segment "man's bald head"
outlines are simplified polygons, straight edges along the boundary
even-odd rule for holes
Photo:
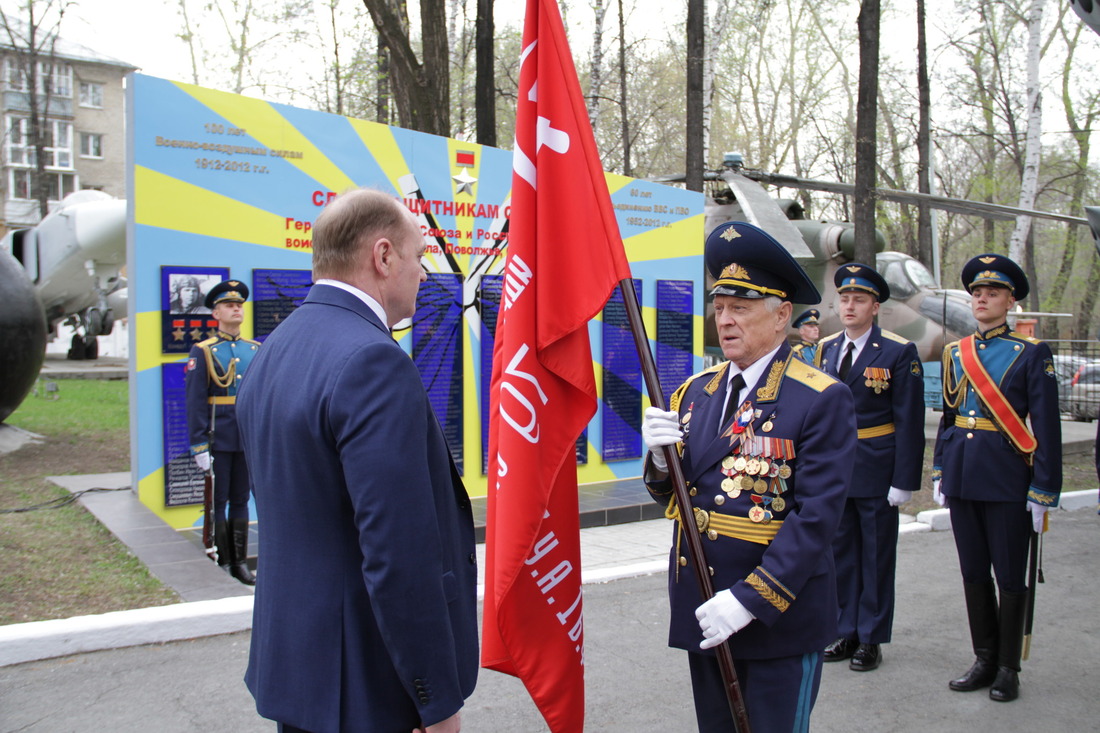
[[[312,268],[314,280],[328,278],[347,281],[362,267],[362,247],[382,237],[394,238],[415,227],[412,217],[405,207],[391,195],[375,189],[364,188],[345,192],[331,201],[314,221],[312,242],[313,250]]]

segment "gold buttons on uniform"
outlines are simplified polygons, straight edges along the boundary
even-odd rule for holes
[[[725,501],[725,494],[717,494],[714,499],[715,504],[721,506]]]
[[[712,529],[707,532],[708,539],[712,540],[712,541],[717,539],[718,538],[718,534],[716,531]]]
[[[689,495],[692,496],[696,496],[698,491],[694,487],[689,490]]]
[[[966,422],[967,428],[971,430],[975,428],[977,423],[976,418],[972,417],[968,417]]]
[[[682,566],[686,566],[688,562],[686,557],[684,556],[680,556],[679,559],[679,565]]]
[[[971,439],[975,436],[973,435],[975,434],[968,432],[966,437],[968,438],[966,439]]]

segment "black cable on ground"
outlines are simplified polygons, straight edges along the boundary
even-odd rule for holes
[[[92,492],[108,492],[130,490],[130,486],[115,488],[106,488],[98,487],[82,490],[36,505],[11,509],[0,509],[0,514],[6,514],[23,513],[33,511],[48,509],[54,509],[69,505],[85,494]]]

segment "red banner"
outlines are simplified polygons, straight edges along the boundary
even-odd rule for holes
[[[486,573],[482,666],[521,678],[553,733],[584,729],[583,629],[575,441],[596,411],[596,393],[588,328],[619,281],[631,276],[556,0],[528,0],[521,58],[509,243],[493,360],[486,542]]]

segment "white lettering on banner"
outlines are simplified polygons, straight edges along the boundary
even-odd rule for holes
[[[528,346],[524,343],[520,347],[505,370],[501,385],[502,391],[500,409],[501,417],[526,440],[531,443],[537,443],[539,438],[537,409],[531,401],[521,392],[519,388],[506,380],[508,376],[518,377],[531,383],[535,387],[542,405],[547,404],[548,398],[534,375],[519,370],[519,365],[528,352]],[[504,407],[504,390],[512,395],[530,414],[530,420],[524,425],[520,425]]]
[[[509,309],[522,293],[531,280],[533,274],[531,269],[520,256],[513,252],[508,255],[505,271],[504,290],[503,297],[505,310]]]
[[[553,128],[550,119],[543,117],[539,117],[537,123],[537,141],[536,154],[545,145],[560,154],[564,154],[569,151],[570,143],[570,137],[568,133],[558,129]]]
[[[556,601],[555,597],[547,594],[563,581],[574,577],[574,567],[568,559],[555,561],[551,556],[554,550],[559,549],[560,543],[553,531],[549,531],[535,543],[531,556],[525,560],[525,565],[532,567],[530,573],[548,605],[554,605]],[[575,651],[580,655],[580,664],[584,665],[583,650],[580,643],[583,631],[583,622],[582,605],[583,591],[578,584],[576,596],[568,608],[554,614],[561,626],[567,628],[568,638],[575,643]],[[543,560],[550,569],[546,571],[537,568]],[[549,511],[542,516],[545,521],[549,516]]]

